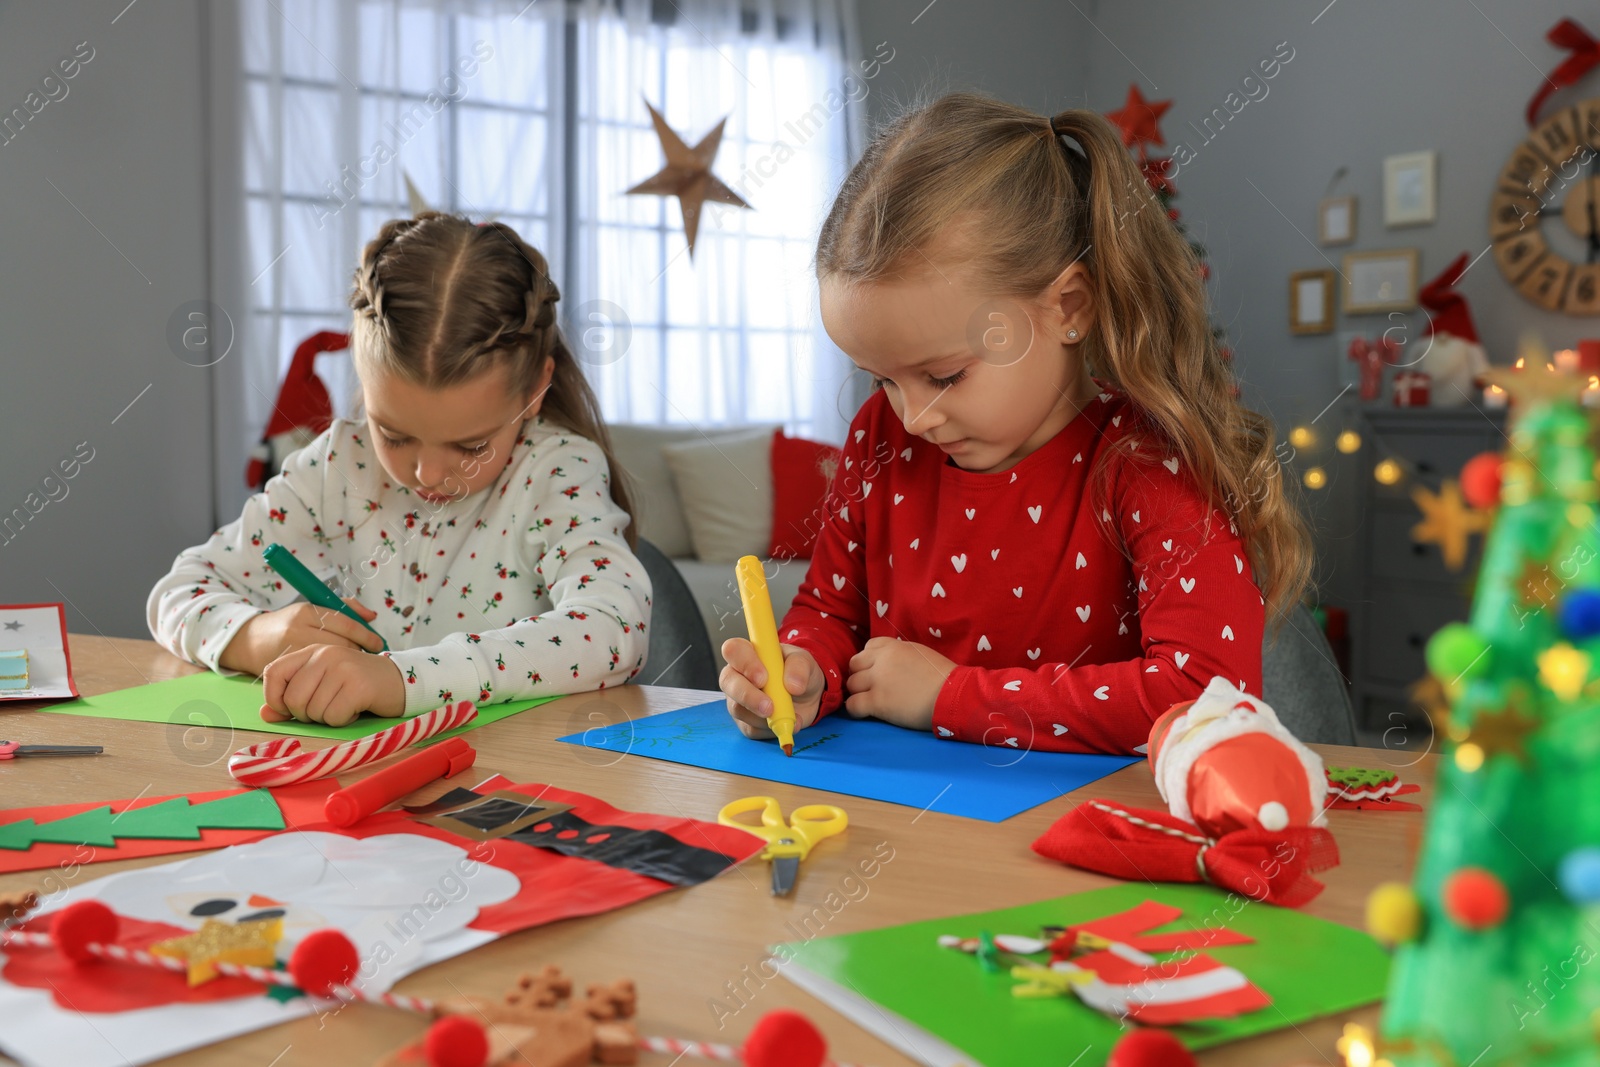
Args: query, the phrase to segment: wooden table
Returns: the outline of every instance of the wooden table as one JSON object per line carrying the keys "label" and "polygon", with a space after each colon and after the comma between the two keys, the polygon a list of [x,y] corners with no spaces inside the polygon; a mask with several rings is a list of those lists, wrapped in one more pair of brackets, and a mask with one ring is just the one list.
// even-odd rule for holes
{"label": "wooden table", "polygon": [[[759,1015],[785,1005],[805,1011],[823,1030],[837,1059],[880,1067],[907,1067],[911,1062],[781,978],[762,983],[758,969],[768,944],[796,939],[802,919],[826,915],[826,936],[1025,903],[1112,884],[1108,879],[1045,861],[1028,846],[1061,812],[1091,794],[1159,811],[1163,807],[1146,766],[1134,765],[1085,789],[997,825],[855,798],[840,798],[852,817],[848,835],[825,844],[806,862],[792,898],[770,897],[765,864],[752,863],[695,888],[667,893],[619,911],[525,931],[423,970],[399,983],[396,990],[431,998],[464,990],[498,996],[520,973],[548,962],[560,965],[580,984],[628,975],[638,981],[641,1032],[738,1043]],[[712,819],[724,802],[753,793],[772,793],[788,809],[818,799],[816,791],[554,743],[553,738],[596,726],[703,702],[715,695],[689,690],[630,686],[569,697],[471,733],[479,757],[471,782],[497,771],[518,782],[542,782],[595,795],[621,808]],[[0,807],[39,805],[214,790],[231,784],[224,765],[228,752],[272,735],[52,715],[24,716],[27,704],[0,711],[11,724],[5,735],[33,742],[105,744],[109,755],[93,759],[40,759],[0,765]],[[322,1021],[313,1016],[166,1060],[168,1064],[252,1067],[368,1063],[423,1031],[422,1019],[368,1006],[354,1006]],[[1366,895],[1380,881],[1409,878],[1422,823],[1420,814],[1334,812],[1329,816],[1344,862],[1322,876],[1329,887],[1305,912],[1359,927]],[[71,635],[71,654],[79,690],[89,696],[197,671],[148,641]],[[1348,1018],[1375,1024],[1375,1007],[1207,1051],[1198,1058],[1205,1065],[1336,1064],[1335,1039]],[[835,915],[821,904],[883,842],[893,858]],[[1408,753],[1324,746],[1329,761],[1360,766],[1401,766]],[[74,877],[83,880],[178,857],[158,857],[82,866]],[[46,872],[0,875],[0,891],[39,887]],[[729,990],[743,984],[748,1005],[718,1028],[714,1002],[737,1008]],[[1405,774],[1422,785],[1421,803],[1431,801],[1432,763],[1426,759]],[[451,781],[414,795],[420,802],[460,783]],[[1334,961],[1307,960],[1307,966],[1337,966]],[[645,1062],[665,1066],[667,1057],[646,1057]]]}

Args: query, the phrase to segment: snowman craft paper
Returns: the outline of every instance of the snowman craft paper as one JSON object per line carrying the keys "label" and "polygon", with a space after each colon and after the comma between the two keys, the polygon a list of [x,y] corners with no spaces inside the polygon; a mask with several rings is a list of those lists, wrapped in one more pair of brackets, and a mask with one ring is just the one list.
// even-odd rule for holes
{"label": "snowman craft paper", "polygon": [[[112,908],[120,918],[118,944],[142,948],[198,930],[207,919],[229,923],[279,918],[284,934],[275,952],[281,966],[302,938],[318,929],[337,928],[355,944],[361,963],[354,984],[369,992],[384,991],[407,974],[493,941],[505,933],[564,918],[603,912],[673,888],[671,883],[604,861],[521,843],[509,837],[470,841],[396,811],[377,814],[342,832],[329,825],[281,834],[173,863],[124,872],[70,888],[45,903],[43,914],[21,928],[48,930],[49,914],[79,899],[96,899]],[[0,1049],[28,1065],[71,1063],[78,1067],[108,1067],[144,1063],[283,1021],[341,1007],[240,978],[222,977],[190,988],[183,974],[109,962],[75,965],[50,949],[18,947],[0,956]],[[658,854],[680,846],[685,862],[718,871],[748,858],[762,847],[761,840],[741,830],[691,820],[622,812],[579,793],[501,782],[497,787],[570,807],[572,817],[619,830],[640,829],[658,843]]]}
{"label": "snowman craft paper", "polygon": [[[496,939],[496,932],[468,928],[482,908],[516,897],[520,883],[514,874],[475,860],[463,847],[407,832],[360,840],[322,831],[286,833],[179,862],[117,874],[71,889],[50,902],[52,908],[90,897],[110,905],[122,920],[123,943],[147,944],[196,930],[208,918],[230,923],[282,916],[284,938],[277,948],[280,961],[310,931],[332,925],[352,938],[363,962],[358,978],[364,988],[383,991],[407,973]],[[144,1062],[315,1011],[306,999],[235,978],[221,978],[190,989],[183,975],[104,963],[79,966],[43,951],[12,953],[0,971],[0,1015],[8,1019],[0,1046],[25,1063],[119,1064]]]}

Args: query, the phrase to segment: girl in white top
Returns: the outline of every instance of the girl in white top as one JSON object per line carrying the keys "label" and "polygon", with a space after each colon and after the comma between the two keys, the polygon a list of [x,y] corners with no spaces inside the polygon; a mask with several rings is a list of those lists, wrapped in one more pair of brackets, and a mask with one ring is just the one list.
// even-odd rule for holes
{"label": "girl in white top", "polygon": [[[148,626],[159,643],[185,659],[223,673],[261,674],[265,682],[264,718],[345,724],[365,710],[384,716],[410,715],[457,699],[487,703],[599,689],[628,682],[644,665],[652,586],[633,549],[627,490],[612,477],[615,466],[594,395],[554,321],[559,294],[543,257],[508,226],[426,211],[414,219],[391,220],[365,248],[350,300],[355,311],[351,350],[363,390],[365,422],[336,421],[247,502],[242,516],[178,558],[147,599]],[[274,541],[285,546],[368,620],[376,635],[340,613],[313,607],[264,564],[263,549]]]}

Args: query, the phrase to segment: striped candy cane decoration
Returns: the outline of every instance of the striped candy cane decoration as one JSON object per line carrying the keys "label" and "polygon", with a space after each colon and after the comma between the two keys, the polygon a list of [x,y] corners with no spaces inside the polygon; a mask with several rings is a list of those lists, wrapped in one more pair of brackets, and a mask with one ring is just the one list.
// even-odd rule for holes
{"label": "striped candy cane decoration", "polygon": [[228,768],[233,777],[242,784],[253,787],[280,786],[315,780],[385,758],[417,742],[468,723],[477,716],[474,703],[463,701],[427,712],[369,736],[318,750],[303,750],[298,738],[282,737],[238,750],[229,757]]}
{"label": "striped candy cane decoration", "polygon": [[[355,949],[343,934],[330,930],[311,934],[312,939],[326,934],[322,943],[302,942],[290,959],[288,971],[215,960],[209,962],[216,973],[306,992],[296,975],[315,983],[326,982],[314,999],[374,1003],[439,1019],[438,1005],[427,999],[388,992],[372,993],[338,982],[326,968],[338,967],[339,945],[349,954],[346,976],[355,973]],[[77,961],[88,956],[187,974],[188,961],[110,942],[90,941],[82,935],[94,926],[101,937],[114,936],[118,919],[100,901],[84,900],[68,906],[52,918],[52,933],[10,930],[0,931],[0,950],[23,946],[54,949]],[[644,1036],[637,1039],[640,1050],[733,1063],[746,1063],[743,1050],[722,1044],[655,1036]],[[301,970],[300,956],[309,950],[305,970]],[[853,1067],[829,1060],[824,1067]],[[801,1022],[809,1030],[812,1025],[801,1017]],[[64,922],[70,926],[71,932],[62,929]],[[757,1022],[759,1030],[767,1019]]]}
{"label": "striped candy cane decoration", "polygon": [[[667,1037],[641,1037],[637,1046],[643,1051],[659,1053],[680,1057],[689,1056],[723,1062],[740,1063],[745,1062],[742,1050],[731,1046],[708,1042],[700,1042]],[[855,1067],[850,1064],[830,1060],[825,1067]]]}
{"label": "striped candy cane decoration", "polygon": [[[186,974],[189,964],[182,958],[156,955],[147,951],[114,944],[88,943],[83,946],[85,950],[101,958],[129,964],[160,968]],[[424,1014],[433,1014],[435,1005],[429,1000],[392,993],[369,993],[354,987],[337,984],[330,987],[330,991],[337,1000],[373,1003]],[[218,974],[249,979],[260,983],[298,989],[294,978],[286,971],[216,960],[212,965]],[[12,931],[0,936],[0,947],[19,945],[49,948],[55,944],[50,934]]]}

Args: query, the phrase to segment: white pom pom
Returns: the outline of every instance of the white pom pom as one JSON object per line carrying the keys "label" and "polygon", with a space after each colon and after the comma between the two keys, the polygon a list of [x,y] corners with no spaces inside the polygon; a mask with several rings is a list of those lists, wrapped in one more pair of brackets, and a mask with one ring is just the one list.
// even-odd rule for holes
{"label": "white pom pom", "polygon": [[1268,831],[1278,831],[1287,827],[1289,819],[1288,812],[1282,803],[1275,801],[1269,801],[1261,806],[1257,814],[1258,820],[1261,826]]}

